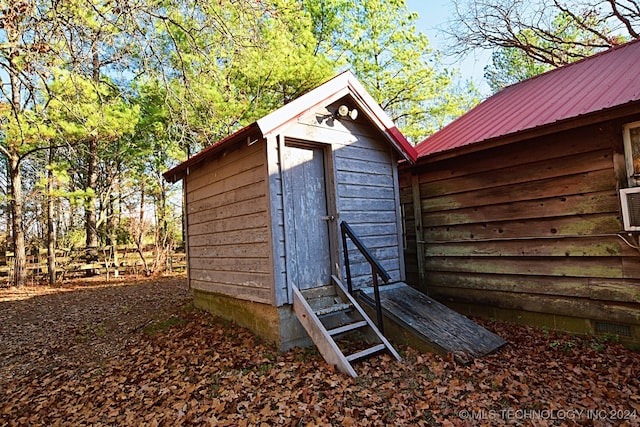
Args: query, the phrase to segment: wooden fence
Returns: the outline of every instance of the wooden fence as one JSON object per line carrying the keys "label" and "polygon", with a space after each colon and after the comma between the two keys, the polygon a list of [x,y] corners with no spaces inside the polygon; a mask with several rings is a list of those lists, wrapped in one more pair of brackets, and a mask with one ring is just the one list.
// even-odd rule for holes
{"label": "wooden fence", "polygon": [[[136,248],[129,246],[118,246],[116,262],[114,260],[112,249],[108,247],[95,249],[90,253],[85,249],[56,250],[56,267],[58,280],[62,280],[75,277],[81,277],[99,275],[109,278],[117,275],[128,274],[140,275],[145,274],[145,264]],[[48,276],[48,266],[46,250],[41,250],[36,253],[27,254],[27,275],[30,281],[35,282],[46,281]],[[168,254],[162,266],[156,268],[166,271],[184,271],[186,267],[186,257],[184,251],[175,251]],[[14,258],[13,253],[0,254],[0,284],[9,283],[13,276],[14,264]],[[154,267],[155,259],[155,253],[152,246],[144,248],[142,252],[148,268]]]}

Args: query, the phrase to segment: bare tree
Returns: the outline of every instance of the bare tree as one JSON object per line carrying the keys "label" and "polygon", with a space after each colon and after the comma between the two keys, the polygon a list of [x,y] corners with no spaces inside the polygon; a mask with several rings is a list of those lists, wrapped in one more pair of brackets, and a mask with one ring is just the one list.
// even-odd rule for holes
{"label": "bare tree", "polygon": [[474,49],[517,48],[537,62],[557,67],[590,55],[595,51],[609,48],[640,36],[640,0],[578,0],[570,2],[559,0],[541,0],[537,1],[521,0],[454,0],[455,8],[455,16],[444,30],[452,41],[452,52],[456,54],[464,54]]}

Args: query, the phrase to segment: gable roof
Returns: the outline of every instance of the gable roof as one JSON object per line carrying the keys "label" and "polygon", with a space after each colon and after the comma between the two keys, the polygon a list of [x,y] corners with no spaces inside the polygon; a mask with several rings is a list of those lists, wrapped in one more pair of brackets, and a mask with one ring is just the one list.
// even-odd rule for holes
{"label": "gable roof", "polygon": [[439,131],[423,140],[416,148],[421,158],[471,145],[494,140],[508,136],[515,136],[532,130],[554,125],[573,119],[640,101],[640,79],[638,75],[640,64],[640,40],[636,40],[599,53],[595,55],[537,76],[505,88],[481,103]]}
{"label": "gable roof", "polygon": [[239,130],[233,134],[217,142],[163,174],[168,181],[175,182],[183,178],[188,172],[189,168],[201,162],[230,145],[243,141],[253,141],[277,134],[282,129],[302,116],[320,107],[325,106],[347,95],[351,96],[359,112],[368,118],[387,140],[404,159],[413,163],[417,158],[417,153],[415,149],[407,140],[387,115],[358,81],[351,71],[345,71],[321,85],[253,123]]}

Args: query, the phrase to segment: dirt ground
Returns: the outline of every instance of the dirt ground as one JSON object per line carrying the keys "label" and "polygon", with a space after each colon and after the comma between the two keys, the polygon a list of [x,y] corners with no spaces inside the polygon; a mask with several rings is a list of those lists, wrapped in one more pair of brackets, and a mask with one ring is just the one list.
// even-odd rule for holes
{"label": "dirt ground", "polygon": [[640,355],[614,341],[560,334],[497,322],[484,322],[485,326],[505,338],[510,343],[497,353],[463,366],[434,355],[400,346],[401,363],[383,354],[355,365],[360,378],[350,379],[326,364],[314,348],[296,349],[282,354],[241,327],[193,308],[183,276],[138,280],[127,278],[116,281],[82,280],[56,287],[0,288],[0,426],[66,425],[72,426],[189,425],[269,426],[274,425],[442,425],[447,426],[506,425],[640,425]]}
{"label": "dirt ground", "polygon": [[0,290],[0,336],[2,343],[0,347],[0,378],[6,380],[49,371],[59,366],[99,364],[118,356],[133,337],[152,321],[168,317],[191,299],[184,278],[165,277],[157,279],[136,281],[128,277],[107,282],[99,278],[72,281],[58,287],[28,287],[23,289],[7,288]]}

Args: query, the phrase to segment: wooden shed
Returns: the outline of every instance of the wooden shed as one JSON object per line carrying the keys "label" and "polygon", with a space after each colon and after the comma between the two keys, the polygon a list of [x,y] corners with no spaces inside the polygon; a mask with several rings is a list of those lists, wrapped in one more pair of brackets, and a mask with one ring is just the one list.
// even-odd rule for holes
{"label": "wooden shed", "polygon": [[640,255],[639,250],[640,202],[640,153],[640,41],[635,41],[503,89],[416,147],[420,155],[416,164],[400,168],[401,203],[405,214],[408,282],[434,298],[464,313],[576,332],[613,335],[633,343],[640,343]]}
{"label": "wooden shed", "polygon": [[[340,280],[345,275],[339,223],[347,222],[384,267],[394,282],[405,278],[397,172],[398,160],[414,161],[417,153],[348,70],[272,113],[227,137],[165,173],[166,179],[172,182],[183,181],[187,247],[188,281],[198,306],[233,320],[285,349],[305,343],[310,339],[292,309],[297,291],[316,291],[316,299],[336,296],[323,294],[334,278]],[[354,253],[350,267],[354,288],[371,285],[371,269],[361,256]]]}

